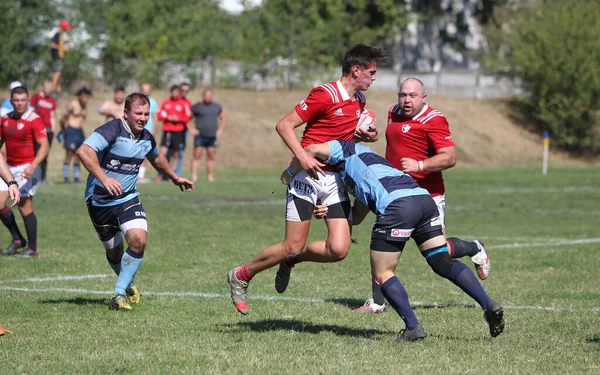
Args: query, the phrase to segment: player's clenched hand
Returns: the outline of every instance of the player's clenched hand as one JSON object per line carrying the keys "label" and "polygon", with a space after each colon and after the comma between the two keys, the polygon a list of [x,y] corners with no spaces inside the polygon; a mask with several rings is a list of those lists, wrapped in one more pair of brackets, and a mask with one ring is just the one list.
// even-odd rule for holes
{"label": "player's clenched hand", "polygon": [[10,206],[10,208],[12,208],[18,204],[21,196],[20,191],[17,185],[13,184],[9,188],[8,192],[10,197],[13,202]]}
{"label": "player's clenched hand", "polygon": [[365,142],[374,142],[378,140],[378,131],[375,124],[371,124],[369,128],[367,129],[362,128],[364,127],[359,127],[355,130],[354,137],[358,138],[360,141]]}
{"label": "player's clenched hand", "polygon": [[180,190],[186,192],[190,192],[194,190],[194,182],[180,176],[177,178],[178,179],[173,181],[174,184],[180,187]]}
{"label": "player's clenched hand", "polygon": [[28,180],[32,178],[35,171],[35,168],[31,165],[28,166],[28,167],[23,170],[22,175],[23,178]]}
{"label": "player's clenched hand", "polygon": [[288,185],[293,181],[294,177],[295,176],[289,173],[289,168],[288,168],[284,170],[281,175],[281,182],[286,185]]}
{"label": "player's clenched hand", "polygon": [[419,172],[418,161],[415,160],[410,158],[401,158],[400,163],[401,171],[408,173],[410,173]]}
{"label": "player's clenched hand", "polygon": [[328,208],[326,205],[322,205],[318,204],[314,206],[313,215],[316,219],[321,219],[327,216]]}
{"label": "player's clenched hand", "polygon": [[299,159],[303,169],[306,171],[309,176],[315,179],[318,179],[318,173],[324,176],[326,175],[322,168],[326,165],[315,158],[307,155],[306,157],[302,158],[297,158]]}
{"label": "player's clenched hand", "polygon": [[123,190],[121,184],[116,180],[112,178],[108,177],[105,181],[102,182],[102,184],[107,191],[108,191],[111,196],[118,196],[122,194]]}

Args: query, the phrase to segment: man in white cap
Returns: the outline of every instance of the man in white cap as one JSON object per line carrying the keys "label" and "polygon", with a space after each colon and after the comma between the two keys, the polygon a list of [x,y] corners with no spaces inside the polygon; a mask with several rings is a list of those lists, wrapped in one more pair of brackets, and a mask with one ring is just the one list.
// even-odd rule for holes
{"label": "man in white cap", "polygon": [[[2,117],[6,115],[14,110],[13,106],[10,100],[10,98],[8,98],[3,101],[1,106],[0,109],[0,117]],[[21,86],[23,86],[21,82],[19,81],[12,81],[10,85],[10,91],[11,91],[15,88]]]}

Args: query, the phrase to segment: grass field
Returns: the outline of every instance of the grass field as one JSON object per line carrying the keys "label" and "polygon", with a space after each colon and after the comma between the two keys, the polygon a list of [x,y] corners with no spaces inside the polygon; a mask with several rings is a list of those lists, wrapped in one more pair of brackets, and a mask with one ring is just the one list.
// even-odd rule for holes
{"label": "grass field", "polygon": [[[397,271],[429,336],[424,342],[397,345],[393,342],[403,323],[393,311],[375,316],[356,315],[351,309],[360,305],[370,292],[368,249],[371,218],[354,230],[355,243],[347,259],[337,264],[299,264],[294,270],[288,292],[279,296],[273,288],[274,268],[255,277],[249,289],[250,316],[239,316],[230,300],[226,272],[282,238],[285,188],[278,182],[278,170],[218,171],[215,184],[200,183],[194,193],[184,194],[171,184],[150,184],[139,186],[151,229],[145,260],[136,280],[144,299],[131,313],[109,311],[105,304],[116,282],[88,218],[82,197],[83,185],[41,186],[34,201],[39,225],[40,259],[0,258],[0,324],[15,333],[0,338],[0,374],[110,374],[269,373],[343,374],[354,373],[405,374],[554,373],[600,373],[600,287],[597,268],[600,263],[600,207],[600,169],[553,169],[543,178],[537,169],[454,170],[447,172],[448,233],[466,239],[481,238],[487,243],[492,264],[490,277],[482,283],[490,295],[505,306],[506,331],[492,340],[479,307],[451,283],[434,275],[412,243],[405,251]],[[323,222],[314,222],[311,239],[321,239],[325,234]],[[8,232],[0,229],[2,244],[8,245]]]}

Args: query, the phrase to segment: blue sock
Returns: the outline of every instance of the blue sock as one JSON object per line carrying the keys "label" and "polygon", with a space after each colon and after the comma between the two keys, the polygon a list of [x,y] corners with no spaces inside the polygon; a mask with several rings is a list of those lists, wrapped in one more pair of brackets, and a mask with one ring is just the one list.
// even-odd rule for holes
{"label": "blue sock", "polygon": [[114,295],[125,295],[125,290],[130,284],[133,280],[137,271],[140,267],[143,259],[143,254],[139,254],[135,253],[128,248],[124,253],[121,262],[121,270],[117,282],[114,293]]}
{"label": "blue sock", "polygon": [[112,263],[108,256],[107,257],[107,261],[109,264],[109,265],[113,270],[117,276],[120,274],[121,268],[121,262],[116,263]]}
{"label": "blue sock", "polygon": [[73,166],[74,178],[75,180],[79,180],[80,176],[80,164],[76,163]]}
{"label": "blue sock", "polygon": [[64,179],[68,180],[70,177],[70,164],[68,163],[64,163],[63,166],[63,175]]}
{"label": "blue sock", "polygon": [[408,295],[404,287],[396,276],[394,276],[381,285],[381,291],[389,303],[399,315],[406,324],[406,328],[410,330],[414,329],[419,322],[409,302]]}
{"label": "blue sock", "polygon": [[181,175],[182,168],[183,162],[183,156],[184,150],[182,147],[179,151],[179,156],[178,161],[176,166],[175,171],[178,175]]}
{"label": "blue sock", "polygon": [[473,273],[468,266],[461,262],[457,261],[453,266],[448,277],[448,279],[460,288],[471,297],[477,301],[484,310],[487,309],[488,304],[491,299],[487,294]]}

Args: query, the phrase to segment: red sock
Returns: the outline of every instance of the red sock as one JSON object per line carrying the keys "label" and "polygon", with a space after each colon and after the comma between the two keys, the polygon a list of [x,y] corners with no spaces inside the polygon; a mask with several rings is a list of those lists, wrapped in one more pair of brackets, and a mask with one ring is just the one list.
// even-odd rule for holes
{"label": "red sock", "polygon": [[247,271],[246,264],[243,265],[237,269],[236,273],[236,277],[241,281],[248,282],[252,279],[253,276]]}
{"label": "red sock", "polygon": [[454,246],[454,245],[450,239],[447,239],[448,249],[448,250],[450,257],[453,257],[455,251]]}

